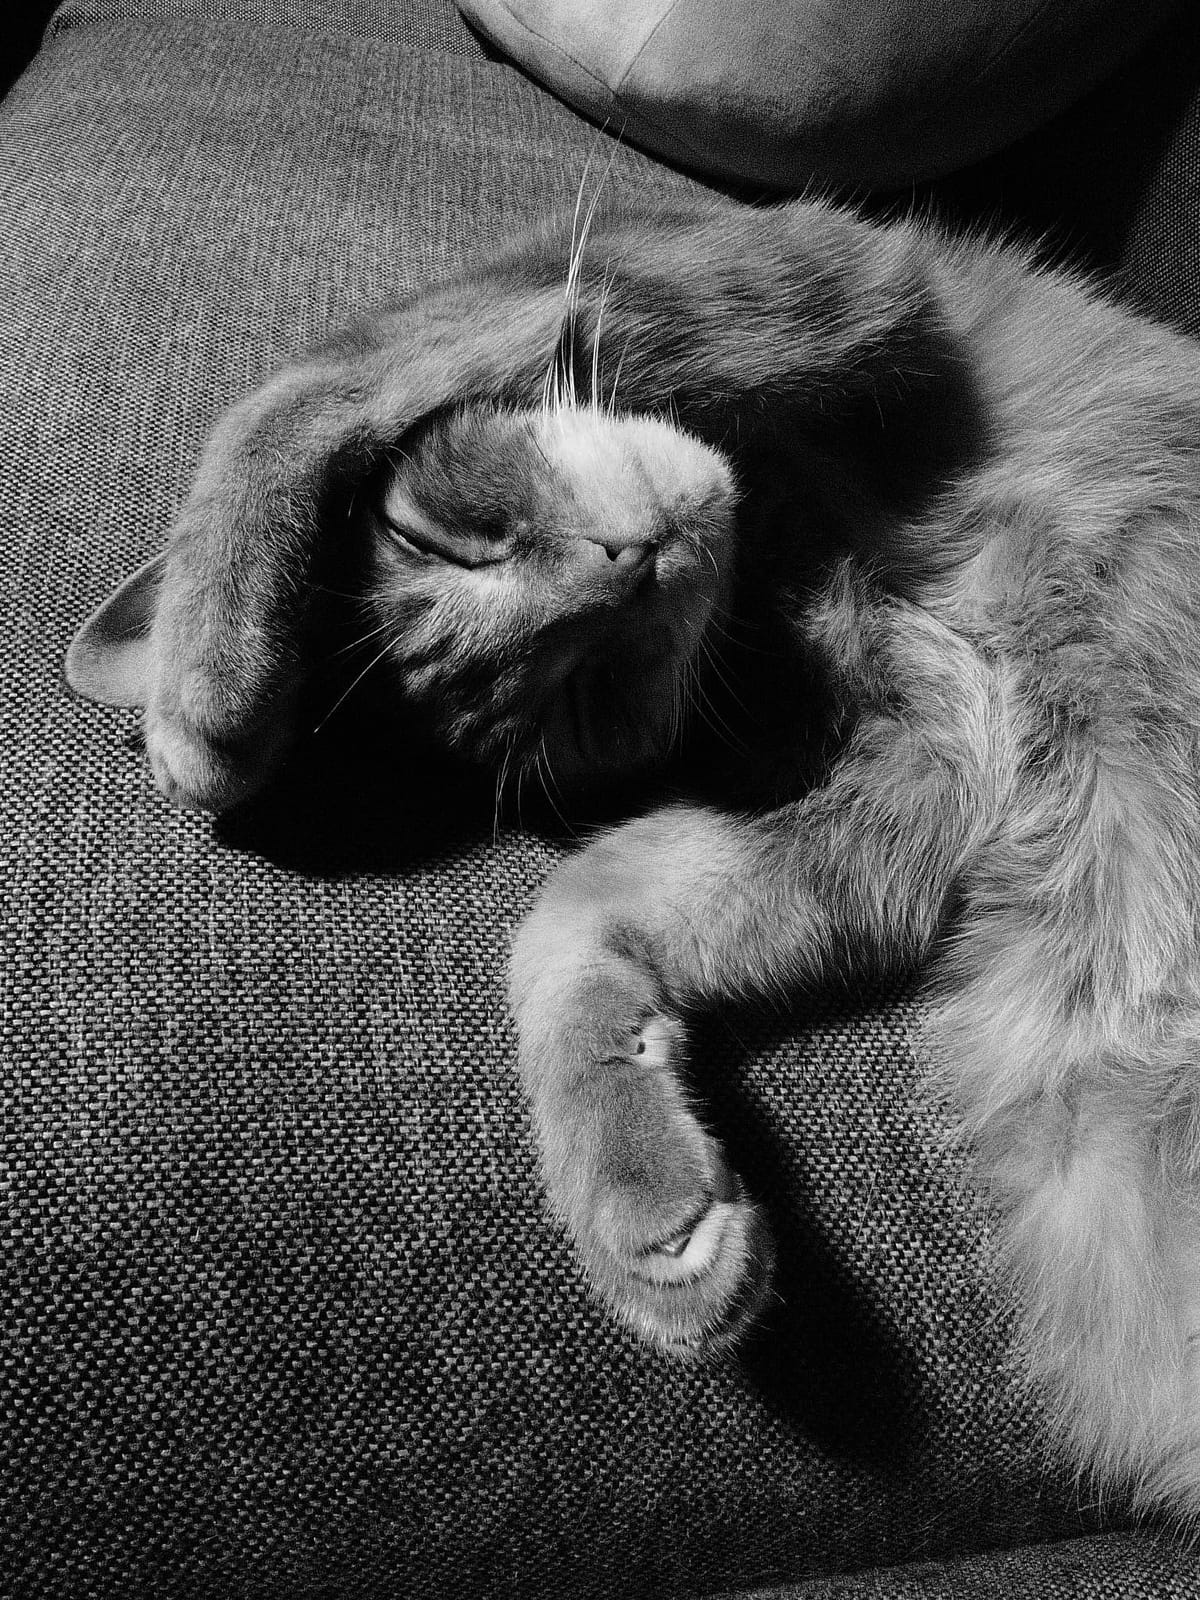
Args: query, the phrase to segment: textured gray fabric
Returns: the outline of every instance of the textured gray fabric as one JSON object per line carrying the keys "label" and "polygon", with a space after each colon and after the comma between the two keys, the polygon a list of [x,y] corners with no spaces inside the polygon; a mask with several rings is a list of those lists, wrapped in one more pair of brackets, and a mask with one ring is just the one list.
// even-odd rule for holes
{"label": "textured gray fabric", "polygon": [[1165,145],[1139,195],[1139,201],[1124,238],[1121,263],[1124,280],[1148,313],[1174,322],[1193,337],[1200,337],[1200,182],[1200,93],[1195,84],[1200,72],[1200,15],[1195,16],[1186,40],[1184,58],[1193,68],[1189,92],[1175,114]]}
{"label": "textured gray fabric", "polygon": [[[72,701],[58,667],[73,628],[117,579],[157,548],[211,419],[290,350],[388,293],[403,291],[575,191],[595,135],[512,73],[486,63],[287,32],[164,22],[64,29],[0,111],[0,361],[5,583],[0,603],[0,1089],[4,1095],[0,1390],[0,1568],[10,1592],[46,1600],[124,1597],[685,1596],[1038,1539],[1087,1525],[1042,1466],[1036,1422],[1007,1371],[1008,1319],[988,1287],[988,1233],[930,1114],[918,1108],[912,1001],[858,994],[787,1017],[718,1021],[698,1032],[698,1077],[734,1153],[774,1213],[785,1270],[771,1328],[742,1363],[688,1370],[641,1348],[594,1312],[540,1206],[501,992],[506,935],[561,846],[510,831],[493,840],[490,798],[447,781],[391,734],[367,746],[351,704],[297,761],[289,787],[235,827],[171,810],[148,786],[127,717]],[[1143,1545],[1098,1543],[1093,1594],[1141,1567]],[[609,181],[633,185],[681,182],[625,152]]]}
{"label": "textured gray fabric", "polygon": [[485,52],[477,37],[464,24],[452,0],[63,0],[53,19],[49,33],[74,26],[126,21],[213,22],[259,28],[279,27],[315,33],[326,37],[376,40],[410,49],[479,57]]}
{"label": "textured gray fabric", "polygon": [[[1196,1555],[1175,1543],[1132,1534],[1112,1534],[1002,1552],[943,1564],[922,1563],[841,1578],[819,1579],[793,1586],[736,1590],[736,1600],[1013,1600],[1013,1596],[1036,1596],[1038,1600],[1194,1600],[1200,1589]],[[735,1600],[732,1593],[709,1600]]]}

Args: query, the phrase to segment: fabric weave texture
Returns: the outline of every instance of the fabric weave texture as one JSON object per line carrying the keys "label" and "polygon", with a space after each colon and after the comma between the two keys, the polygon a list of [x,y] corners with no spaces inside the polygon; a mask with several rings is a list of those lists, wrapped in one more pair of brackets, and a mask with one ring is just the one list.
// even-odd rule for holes
{"label": "fabric weave texture", "polygon": [[151,25],[157,22],[197,25],[207,22],[258,29],[281,28],[317,34],[326,37],[376,41],[410,50],[480,57],[485,51],[476,35],[462,25],[453,0],[64,0],[55,13],[49,34],[75,26],[97,26],[132,21]]}

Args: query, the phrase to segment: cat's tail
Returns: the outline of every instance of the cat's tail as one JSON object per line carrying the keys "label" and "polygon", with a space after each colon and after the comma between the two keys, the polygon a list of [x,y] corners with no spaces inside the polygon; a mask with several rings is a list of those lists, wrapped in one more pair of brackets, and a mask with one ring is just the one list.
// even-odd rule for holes
{"label": "cat's tail", "polygon": [[1192,1532],[1200,1530],[1200,1214],[1193,1195],[1200,1122],[1186,1086],[1200,1059],[1200,1011],[1183,1027],[1178,1016],[1140,1016],[1133,1038],[1077,994],[1074,1012],[1061,987],[1064,950],[1048,951],[1026,936],[1002,944],[978,925],[973,932],[989,956],[936,1016],[937,1054],[974,1155],[976,1180],[995,1206],[1003,1264],[1020,1300],[1023,1358],[1054,1447],[1094,1495],[1115,1489],[1139,1508],[1167,1510]]}

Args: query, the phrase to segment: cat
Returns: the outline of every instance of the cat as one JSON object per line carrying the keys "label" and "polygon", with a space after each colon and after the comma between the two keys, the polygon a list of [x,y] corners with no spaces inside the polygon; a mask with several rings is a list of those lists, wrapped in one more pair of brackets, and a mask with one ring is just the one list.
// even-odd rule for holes
{"label": "cat", "polygon": [[1192,1523],[1200,1497],[1200,350],[1020,249],[911,220],[880,224],[817,200],[759,208],[709,197],[562,220],[408,304],[382,310],[277,375],[218,422],[165,553],[122,587],[71,647],[67,677],[85,694],[144,707],[148,759],[160,787],[177,802],[222,811],[265,784],[291,740],[332,529],[358,528],[362,593],[399,696],[457,754],[568,787],[661,768],[718,722],[744,749],[745,807],[669,803],[604,832],[555,871],[512,943],[510,998],[547,1195],[598,1297],[648,1341],[695,1359],[734,1347],[759,1316],[773,1268],[768,1219],[694,1108],[685,1085],[686,1016],[735,998],[798,993],[850,973],[925,972],[935,1085],[991,1207],[1050,1432],[1072,1467]]}

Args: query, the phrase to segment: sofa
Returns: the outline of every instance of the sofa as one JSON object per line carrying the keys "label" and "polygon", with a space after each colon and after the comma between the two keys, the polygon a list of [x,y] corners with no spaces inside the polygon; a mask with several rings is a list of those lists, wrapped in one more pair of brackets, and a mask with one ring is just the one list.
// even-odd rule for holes
{"label": "sofa", "polygon": [[[1012,1314],[995,1271],[989,1222],[922,1084],[921,997],[911,986],[802,997],[792,1009],[713,1018],[696,1037],[698,1084],[715,1125],[769,1209],[779,1247],[778,1297],[746,1350],[711,1365],[686,1365],[648,1348],[597,1310],[543,1204],[503,998],[507,937],[573,835],[552,819],[495,817],[492,789],[438,762],[368,680],[298,748],[281,780],[253,806],[219,821],[170,807],[147,779],[135,715],[73,698],[60,667],[73,631],[121,578],[159,549],[214,418],[290,354],[375,302],[407,294],[576,194],[586,167],[629,194],[713,181],[755,191],[752,175],[699,174],[600,130],[466,26],[446,0],[64,0],[0,104],[4,541],[0,682],[0,1085],[3,1089],[0,1593],[43,1600],[373,1600],[377,1597],[712,1600],[719,1596],[1143,1597],[1200,1595],[1196,1549],[1056,1466],[1014,1354]],[[1104,273],[1129,301],[1200,336],[1200,26],[1186,8],[1126,51],[1043,126],[996,132],[965,166],[885,184],[814,174],[856,204],[1046,233],[1051,253]]]}

